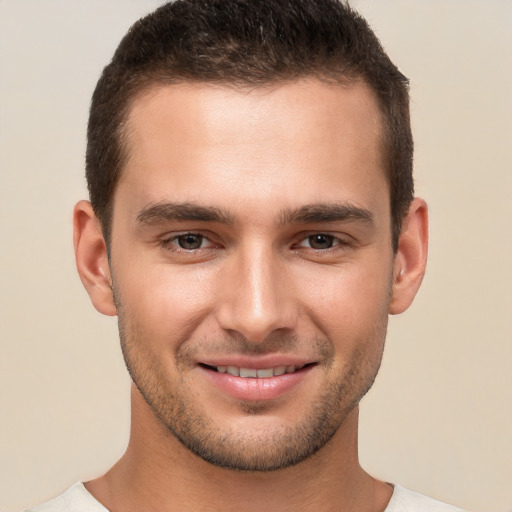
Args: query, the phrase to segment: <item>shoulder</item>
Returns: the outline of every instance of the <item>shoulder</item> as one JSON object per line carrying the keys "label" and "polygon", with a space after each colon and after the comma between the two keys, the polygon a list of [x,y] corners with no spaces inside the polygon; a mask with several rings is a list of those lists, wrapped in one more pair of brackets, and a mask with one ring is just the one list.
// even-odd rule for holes
{"label": "shoulder", "polygon": [[86,489],[82,483],[77,483],[71,487],[65,492],[59,496],[51,500],[27,510],[26,512],[108,512],[106,508],[101,505]]}
{"label": "shoulder", "polygon": [[444,503],[409,490],[395,484],[392,497],[387,507],[384,512],[465,512],[461,509]]}

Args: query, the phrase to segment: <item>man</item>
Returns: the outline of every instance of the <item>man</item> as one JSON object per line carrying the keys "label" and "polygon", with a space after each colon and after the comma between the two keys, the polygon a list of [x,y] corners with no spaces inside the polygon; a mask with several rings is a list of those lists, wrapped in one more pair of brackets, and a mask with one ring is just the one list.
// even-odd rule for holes
{"label": "man", "polygon": [[77,269],[96,309],[105,315],[117,315],[123,354],[132,379],[132,430],[126,454],[103,477],[71,487],[65,494],[33,511],[172,511],[255,510],[354,511],[457,510],[449,506],[370,477],[359,465],[357,453],[358,403],[372,385],[380,365],[389,314],[399,314],[410,306],[424,275],[427,247],[427,210],[424,201],[413,197],[412,146],[409,119],[407,81],[387,57],[365,21],[345,5],[334,0],[178,0],[137,22],[127,34],[100,79],[92,100],[88,134],[87,175],[91,202],[81,201],[74,212]]}

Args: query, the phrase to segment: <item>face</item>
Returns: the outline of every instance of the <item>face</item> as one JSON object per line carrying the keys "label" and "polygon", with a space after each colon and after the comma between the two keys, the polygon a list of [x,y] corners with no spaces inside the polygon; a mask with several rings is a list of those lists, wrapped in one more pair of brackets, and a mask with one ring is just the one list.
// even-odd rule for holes
{"label": "face", "polygon": [[330,441],[372,383],[378,370],[383,349],[391,291],[393,261],[388,190],[380,152],[381,122],[375,98],[363,83],[348,87],[330,86],[313,80],[242,92],[209,85],[175,85],[156,88],[135,100],[128,122],[128,161],[115,194],[110,267],[124,354],[133,381],[160,422],[189,449],[214,465],[245,470],[271,470],[299,463]]}

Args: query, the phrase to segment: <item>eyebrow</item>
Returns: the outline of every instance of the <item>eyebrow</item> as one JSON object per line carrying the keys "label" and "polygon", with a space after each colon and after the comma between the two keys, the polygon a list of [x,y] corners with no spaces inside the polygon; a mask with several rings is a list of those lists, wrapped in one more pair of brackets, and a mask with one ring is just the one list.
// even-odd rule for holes
{"label": "eyebrow", "polygon": [[233,224],[234,220],[228,212],[220,208],[214,207],[207,207],[189,203],[159,202],[150,204],[143,208],[137,215],[137,224],[141,226],[158,224],[163,222],[182,221],[189,221],[212,222],[227,224]]}
{"label": "eyebrow", "polygon": [[[223,224],[235,224],[233,216],[224,209],[211,206],[202,206],[187,202],[179,203],[162,201],[145,206],[137,215],[137,225],[142,226],[155,225],[166,222],[180,222],[188,221],[211,222]],[[296,209],[281,210],[280,219],[280,224],[307,224],[335,222],[358,220],[368,223],[373,223],[373,214],[367,209],[348,202],[341,203],[318,203],[305,205]]]}
{"label": "eyebrow", "polygon": [[367,209],[348,202],[343,202],[339,203],[317,203],[303,206],[293,210],[284,210],[281,214],[281,221],[283,224],[304,223],[325,223],[332,222],[351,221],[355,220],[367,223],[373,223],[373,214]]}

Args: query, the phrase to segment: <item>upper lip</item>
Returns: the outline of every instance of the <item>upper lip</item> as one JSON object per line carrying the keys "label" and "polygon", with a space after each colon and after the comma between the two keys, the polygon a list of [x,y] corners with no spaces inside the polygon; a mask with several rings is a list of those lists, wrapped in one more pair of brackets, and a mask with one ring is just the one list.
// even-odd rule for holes
{"label": "upper lip", "polygon": [[308,364],[314,363],[315,361],[290,355],[268,354],[269,355],[255,356],[231,355],[200,358],[197,363],[199,364],[215,367],[220,366],[232,366],[241,368],[256,369],[265,369],[283,366],[295,366],[299,368]]}

